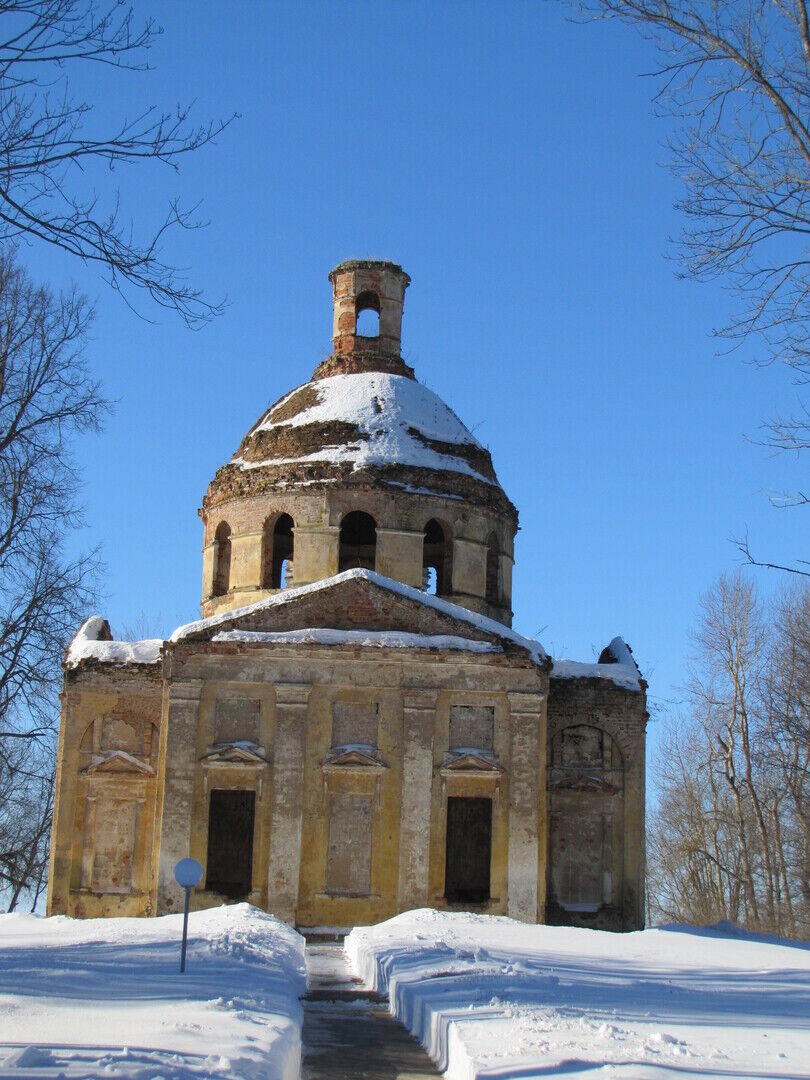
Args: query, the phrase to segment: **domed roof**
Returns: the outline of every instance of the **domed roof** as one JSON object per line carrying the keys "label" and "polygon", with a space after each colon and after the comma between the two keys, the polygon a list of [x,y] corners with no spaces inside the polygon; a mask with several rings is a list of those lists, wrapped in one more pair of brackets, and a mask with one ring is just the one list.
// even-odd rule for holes
{"label": "domed roof", "polygon": [[383,372],[373,371],[337,375],[312,381],[288,393],[272,406],[252,428],[232,461],[243,468],[310,462],[349,464],[354,472],[372,466],[403,466],[464,474],[488,484],[497,483],[489,453],[480,445],[456,415],[436,394],[410,377]]}
{"label": "domed roof", "polygon": [[[336,297],[334,353],[316,368],[310,381],[286,394],[266,410],[250,430],[229,463],[220,469],[209,487],[203,507],[231,499],[324,484],[381,484],[410,491],[459,499],[494,508],[516,518],[516,512],[499,485],[489,451],[480,444],[453,411],[436,394],[418,382],[399,352],[399,323],[407,277],[396,264],[355,262],[342,264],[331,273]],[[380,338],[364,338],[356,332],[356,316],[363,296],[380,314]],[[349,302],[348,318],[342,309]]]}

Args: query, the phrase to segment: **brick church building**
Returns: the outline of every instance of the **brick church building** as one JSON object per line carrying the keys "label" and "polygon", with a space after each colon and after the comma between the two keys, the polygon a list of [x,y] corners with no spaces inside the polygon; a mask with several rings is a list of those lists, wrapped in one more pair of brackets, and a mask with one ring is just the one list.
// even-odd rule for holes
{"label": "brick church building", "polygon": [[[183,907],[172,867],[188,854],[200,860],[206,874],[191,903],[198,908],[244,899],[303,929],[342,928],[381,920],[413,907],[462,908],[523,919],[631,930],[643,925],[646,685],[625,642],[615,637],[595,664],[558,660],[511,628],[512,573],[519,515],[498,482],[490,456],[447,405],[421,384],[401,356],[400,337],[407,273],[389,262],[348,261],[332,270],[333,351],[306,382],[265,411],[209,485],[200,510],[204,528],[202,618],[159,641],[117,642],[104,618],[93,616],[78,630],[65,659],[47,912],[78,916],[159,915]],[[356,318],[368,310],[379,323],[375,336],[359,335]]]}

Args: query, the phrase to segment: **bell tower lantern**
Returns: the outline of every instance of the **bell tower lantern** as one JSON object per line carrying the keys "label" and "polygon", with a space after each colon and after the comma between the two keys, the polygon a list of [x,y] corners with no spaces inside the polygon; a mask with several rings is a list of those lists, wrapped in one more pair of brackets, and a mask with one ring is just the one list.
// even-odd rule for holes
{"label": "bell tower lantern", "polygon": [[[401,349],[401,327],[405,291],[411,280],[398,264],[386,261],[350,260],[340,264],[330,272],[329,277],[333,287],[333,348],[335,356],[348,356],[359,351],[372,350],[399,358]],[[370,309],[376,311],[379,316],[379,336],[368,337],[357,334],[357,317],[361,312]]]}

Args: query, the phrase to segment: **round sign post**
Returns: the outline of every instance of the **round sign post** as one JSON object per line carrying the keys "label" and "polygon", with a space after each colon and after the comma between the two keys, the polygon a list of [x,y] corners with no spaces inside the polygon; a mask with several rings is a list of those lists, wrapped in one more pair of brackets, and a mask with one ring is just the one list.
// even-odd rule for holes
{"label": "round sign post", "polygon": [[198,884],[202,877],[203,869],[200,863],[192,858],[184,858],[177,863],[174,869],[175,881],[184,889],[185,895],[184,913],[180,969],[181,974],[185,971],[185,966],[187,942],[187,932],[191,890]]}

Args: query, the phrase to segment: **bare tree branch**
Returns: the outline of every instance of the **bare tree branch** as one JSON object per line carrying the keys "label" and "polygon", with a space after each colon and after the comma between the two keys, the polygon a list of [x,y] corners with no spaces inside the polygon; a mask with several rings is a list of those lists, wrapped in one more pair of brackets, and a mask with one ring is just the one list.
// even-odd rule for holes
{"label": "bare tree branch", "polygon": [[132,306],[133,294],[146,293],[157,306],[176,311],[189,326],[199,326],[221,310],[224,302],[210,303],[164,255],[163,244],[173,230],[199,228],[195,207],[185,208],[173,199],[158,227],[139,237],[133,222],[124,217],[116,188],[102,198],[91,184],[94,173],[147,161],[161,163],[176,171],[182,158],[212,142],[235,117],[199,125],[191,123],[189,106],[180,106],[172,113],[149,106],[133,118],[123,117],[110,131],[100,134],[91,129],[96,117],[92,103],[71,96],[71,73],[87,63],[138,72],[149,71],[148,54],[161,30],[151,19],[136,27],[132,8],[118,0],[101,9],[94,0],[6,0],[0,3],[0,241],[27,238],[44,241],[102,269],[112,287]]}

